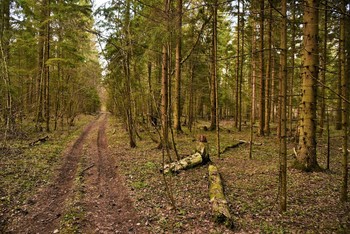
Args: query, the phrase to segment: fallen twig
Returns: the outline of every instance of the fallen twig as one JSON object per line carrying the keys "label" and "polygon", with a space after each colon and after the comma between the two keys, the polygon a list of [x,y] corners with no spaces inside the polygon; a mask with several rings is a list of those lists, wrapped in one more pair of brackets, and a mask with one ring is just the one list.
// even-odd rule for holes
{"label": "fallen twig", "polygon": [[[250,144],[252,142],[238,139],[234,139],[240,142],[246,143]],[[259,146],[264,145],[262,143],[254,142],[253,141],[253,145],[255,145]]]}
{"label": "fallen twig", "polygon": [[35,144],[40,142],[41,143],[46,142],[48,140],[49,136],[45,136],[45,137],[40,138],[37,140],[30,143],[29,142],[29,146],[34,146]]}
{"label": "fallen twig", "polygon": [[88,170],[95,166],[95,164],[91,164],[91,165],[82,170],[79,174],[81,176]]}

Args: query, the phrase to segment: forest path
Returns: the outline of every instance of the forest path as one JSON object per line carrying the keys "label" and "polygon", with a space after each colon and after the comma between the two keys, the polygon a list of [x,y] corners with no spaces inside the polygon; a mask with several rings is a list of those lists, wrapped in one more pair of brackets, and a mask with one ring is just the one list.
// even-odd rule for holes
{"label": "forest path", "polygon": [[102,113],[97,119],[88,124],[81,135],[66,151],[62,164],[58,171],[53,183],[41,189],[30,201],[26,206],[26,212],[13,220],[10,230],[14,233],[63,233],[75,232],[76,233],[143,233],[145,232],[140,225],[140,220],[124,185],[122,177],[118,174],[116,160],[109,151],[106,134],[105,132],[108,118],[108,113]]}

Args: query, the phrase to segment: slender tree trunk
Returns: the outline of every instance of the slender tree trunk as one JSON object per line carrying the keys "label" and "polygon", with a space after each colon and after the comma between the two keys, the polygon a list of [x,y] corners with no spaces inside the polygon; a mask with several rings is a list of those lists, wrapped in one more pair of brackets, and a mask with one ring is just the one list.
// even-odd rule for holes
{"label": "slender tree trunk", "polygon": [[148,110],[149,118],[153,118],[154,117],[153,102],[153,96],[152,79],[152,62],[148,62]]}
{"label": "slender tree trunk", "polygon": [[216,106],[215,114],[216,114],[215,118],[216,122],[215,124],[216,128],[217,152],[218,157],[220,158],[220,129],[219,124],[220,120],[219,111],[219,105],[218,90],[218,86],[217,65],[217,24],[218,0],[214,0],[213,19],[213,46],[212,63],[213,61],[212,68],[213,78],[214,82],[215,94],[215,108]]}
{"label": "slender tree trunk", "polygon": [[[336,125],[335,129],[337,130],[341,130],[342,128],[342,101],[341,97],[337,97],[337,101],[336,118]],[[337,84],[338,84],[337,88],[338,90],[338,94],[340,94],[342,93],[341,76],[342,78],[341,69],[341,62],[339,62],[338,76],[338,80]],[[341,54],[342,48],[343,46],[344,48],[344,42],[340,37],[339,39],[339,54]]]}
{"label": "slender tree trunk", "polygon": [[[46,131],[50,133],[50,70],[49,66],[45,64],[45,80],[46,82],[45,86],[46,90],[45,93],[46,93],[45,100],[45,109],[46,127]],[[45,0],[47,1],[46,6],[46,10],[45,8],[47,22],[46,25],[46,30],[45,47],[46,45],[45,54],[45,61],[49,60],[50,58],[50,19],[49,21],[50,15],[50,0]]]}
{"label": "slender tree trunk", "polygon": [[194,66],[192,60],[190,63],[190,74],[189,91],[189,99],[188,116],[188,127],[190,131],[192,131],[192,127],[194,118],[194,91],[193,87],[194,75]]}
{"label": "slender tree trunk", "polygon": [[40,20],[39,35],[38,48],[39,46],[38,53],[38,69],[36,89],[36,103],[37,107],[36,114],[36,131],[42,131],[42,127],[41,125],[44,120],[44,109],[46,106],[46,84],[47,78],[46,65],[47,45],[47,26],[48,22],[47,15],[48,0],[42,0],[40,7]]}
{"label": "slender tree trunk", "polygon": [[255,124],[256,116],[256,75],[257,77],[256,70],[256,58],[255,60],[256,54],[256,44],[255,25],[255,20],[253,21],[252,34],[252,55],[251,57],[252,61],[251,65],[252,73],[252,91],[252,99],[251,103],[252,107],[252,113],[251,111],[252,119],[251,117],[252,124]]}
{"label": "slender tree trunk", "polygon": [[[168,44],[167,42],[163,42],[162,49],[162,63],[161,84],[161,120],[162,142],[162,148],[167,150],[168,146],[168,94]],[[165,10],[166,18],[168,18],[169,9],[169,4],[168,0],[164,0],[164,6]]]}
{"label": "slender tree trunk", "polygon": [[241,94],[239,90],[240,84],[240,64],[241,66],[240,59],[240,48],[241,50],[240,43],[240,0],[238,0],[237,3],[237,27],[237,50],[236,59],[237,57],[236,64],[236,83],[235,102],[235,128],[239,130],[237,131],[240,131],[239,126],[239,107],[240,109],[239,102],[239,98]]}
{"label": "slender tree trunk", "polygon": [[10,0],[5,0],[0,4],[2,16],[1,20],[0,36],[0,52],[1,58],[0,65],[1,69],[0,73],[3,78],[5,89],[6,102],[5,119],[5,142],[6,140],[8,131],[12,131],[14,126],[13,125],[12,101],[11,84],[11,80],[9,68],[10,53],[9,49],[10,43],[9,37],[10,27]]}
{"label": "slender tree trunk", "polygon": [[[239,123],[238,130],[241,131],[242,129],[242,92],[243,80],[243,76],[244,58],[244,45],[245,41],[244,39],[245,37],[244,32],[245,34],[244,27],[245,27],[244,20],[244,16],[242,13],[241,18],[241,51],[240,51],[242,55],[241,57],[240,68],[240,73],[239,77],[240,81],[239,92],[240,93],[239,100]],[[243,12],[245,12],[245,8],[244,1],[242,3],[242,8]]]}
{"label": "slender tree trunk", "polygon": [[260,105],[259,109],[260,113],[259,119],[259,133],[260,137],[265,135],[264,129],[265,117],[265,74],[264,49],[264,17],[264,0],[260,0],[260,42],[259,46],[260,54],[260,65],[259,63],[260,71]]}
{"label": "slender tree trunk", "polygon": [[212,131],[216,129],[217,119],[216,120],[217,115],[216,110],[217,112],[216,101],[216,90],[217,92],[216,81],[217,77],[216,76],[216,53],[217,27],[217,18],[216,20],[217,14],[216,16],[217,10],[217,4],[216,0],[214,0],[213,7],[213,25],[212,40],[212,44],[211,67],[212,71],[211,72],[211,96],[210,94],[211,100],[211,124],[209,128]]}
{"label": "slender tree trunk", "polygon": [[292,3],[292,35],[291,54],[291,61],[292,65],[290,74],[290,81],[289,100],[289,133],[291,137],[293,134],[293,104],[294,86],[295,66],[295,57],[296,49],[295,44],[296,30],[295,23],[296,15],[296,11],[295,6],[296,8],[295,0],[293,0]]}
{"label": "slender tree trunk", "polygon": [[[338,97],[337,100],[336,120],[336,130],[341,130],[342,128],[342,101],[341,97]],[[341,61],[337,64],[339,64],[338,75],[338,94],[341,94],[342,92],[342,66]],[[341,37],[341,35],[340,34],[339,42],[339,54],[341,54],[344,47],[344,41]],[[340,20],[340,21],[342,20],[342,16]],[[342,32],[339,33],[341,34]],[[341,22],[339,23],[341,24]]]}
{"label": "slender tree trunk", "polygon": [[[342,119],[343,141],[342,145],[343,151],[343,179],[341,189],[341,201],[346,202],[348,199],[348,118],[349,104],[342,98]],[[341,93],[344,98],[348,98],[348,78],[346,75],[346,68],[345,63],[346,65],[345,42],[345,23],[346,13],[346,0],[341,0],[341,14],[342,12],[340,23],[340,62],[341,84]]]}
{"label": "slender tree trunk", "polygon": [[271,87],[271,82],[272,54],[272,7],[270,2],[269,11],[269,16],[267,32],[268,38],[267,37],[268,43],[268,55],[266,67],[266,71],[265,86],[266,90],[265,95],[265,114],[264,133],[267,135],[271,134],[270,133],[270,127],[271,101],[271,97],[270,93]]}
{"label": "slender tree trunk", "polygon": [[305,23],[303,33],[304,34],[303,41],[304,50],[303,55],[302,86],[301,118],[299,144],[299,152],[297,157],[296,166],[301,169],[308,171],[319,170],[316,155],[316,120],[317,82],[319,69],[318,40],[318,18],[319,0],[306,0],[304,3],[304,21]]}
{"label": "slender tree trunk", "polygon": [[[323,44],[321,65],[322,69],[321,74],[321,81],[324,85],[326,83],[326,79],[327,61],[327,57],[328,27],[328,2],[327,0],[325,4],[324,17],[323,31],[324,30]],[[326,105],[325,90],[325,86],[321,86],[321,101],[320,120],[319,124],[320,128],[320,136],[322,136],[324,131],[325,113]]]}
{"label": "slender tree trunk", "polygon": [[287,133],[286,129],[287,123],[287,105],[286,107],[287,101],[287,12],[286,8],[287,8],[286,0],[283,0],[281,4],[282,4],[282,8],[281,13],[282,13],[281,34],[281,54],[280,58],[281,62],[281,70],[282,70],[280,79],[281,83],[280,98],[280,107],[281,111],[280,122],[279,121],[281,132],[279,146],[280,148],[279,153],[280,167],[279,174],[280,172],[279,179],[279,189],[280,187],[279,196],[280,199],[279,204],[279,208],[281,212],[286,211],[287,201],[287,141],[286,143]]}
{"label": "slender tree trunk", "polygon": [[274,53],[272,53],[271,66],[271,92],[270,113],[270,118],[273,123],[275,122],[275,117],[276,113],[275,110],[276,96],[275,87],[276,79],[275,72],[276,74],[275,63],[275,57]]}
{"label": "slender tree trunk", "polygon": [[126,68],[126,97],[127,105],[126,112],[127,124],[129,139],[129,144],[131,148],[135,148],[136,146],[135,133],[133,115],[132,107],[131,94],[131,73],[130,69],[131,57],[130,28],[130,0],[126,0],[126,10],[125,23],[124,28],[125,26],[126,40],[126,49],[127,51],[126,56],[126,60],[125,64]]}
{"label": "slender tree trunk", "polygon": [[175,95],[174,116],[174,128],[176,132],[182,132],[180,118],[181,120],[181,108],[182,110],[181,103],[181,62],[182,58],[181,54],[182,42],[182,6],[183,8],[182,0],[178,0],[177,9],[177,28],[176,49],[176,54],[175,75]]}

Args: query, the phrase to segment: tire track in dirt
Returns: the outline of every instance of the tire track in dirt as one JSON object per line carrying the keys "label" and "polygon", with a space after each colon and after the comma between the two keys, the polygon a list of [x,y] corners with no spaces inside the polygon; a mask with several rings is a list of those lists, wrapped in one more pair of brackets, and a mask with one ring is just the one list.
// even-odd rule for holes
{"label": "tire track in dirt", "polygon": [[88,156],[88,160],[90,163],[94,163],[95,167],[86,174],[84,179],[85,197],[83,204],[86,215],[83,226],[83,233],[148,233],[140,225],[140,218],[137,214],[135,209],[126,189],[123,184],[123,179],[117,172],[117,164],[108,148],[107,138],[105,133],[108,116],[105,113],[98,123],[99,126],[97,136],[96,143],[92,140],[88,141],[92,144],[88,148],[93,149]]}
{"label": "tire track in dirt", "polygon": [[56,177],[53,183],[41,189],[37,193],[24,208],[25,212],[23,212],[17,217],[15,217],[11,223],[9,233],[53,233],[53,231],[59,227],[59,222],[61,217],[64,213],[64,203],[73,193],[73,181],[75,177],[78,163],[80,159],[83,145],[92,128],[95,124],[97,120],[94,120],[85,128],[83,132],[67,152],[64,157],[62,165],[59,169]]}
{"label": "tire track in dirt", "polygon": [[[9,233],[60,233],[60,223],[66,214],[74,205],[68,202],[76,195],[78,189],[82,194],[79,203],[83,208],[82,219],[77,220],[78,233],[148,233],[140,224],[140,218],[137,213],[129,196],[126,188],[123,184],[123,179],[117,172],[117,165],[112,153],[108,149],[107,137],[105,132],[108,118],[108,113],[102,113],[99,118],[91,122],[71,147],[66,150],[61,167],[58,170],[54,181],[49,185],[39,190],[35,196],[23,207],[22,212],[12,219],[8,228]],[[74,181],[77,177],[77,169],[82,160],[88,165],[93,165],[82,174],[78,175],[83,177],[82,188],[77,188]]]}

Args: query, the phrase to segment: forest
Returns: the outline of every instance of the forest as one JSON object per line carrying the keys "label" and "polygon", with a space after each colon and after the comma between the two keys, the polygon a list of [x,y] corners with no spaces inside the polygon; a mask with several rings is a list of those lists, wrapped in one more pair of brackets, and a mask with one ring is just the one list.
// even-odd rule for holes
{"label": "forest", "polygon": [[350,31],[350,2],[345,0],[68,0],[0,0],[0,233],[296,233],[350,233],[349,166],[350,42],[347,36]]}

